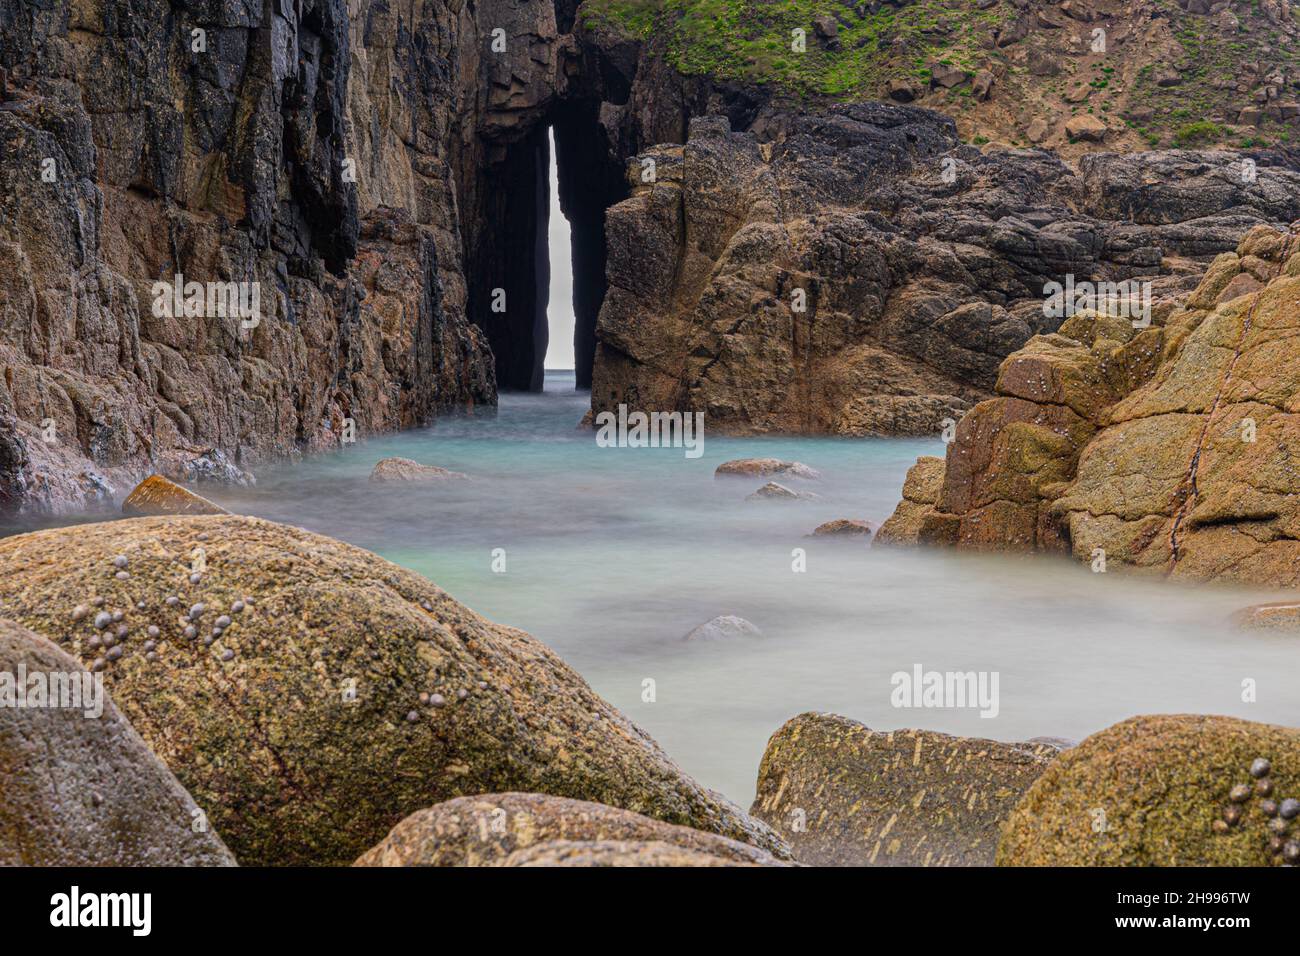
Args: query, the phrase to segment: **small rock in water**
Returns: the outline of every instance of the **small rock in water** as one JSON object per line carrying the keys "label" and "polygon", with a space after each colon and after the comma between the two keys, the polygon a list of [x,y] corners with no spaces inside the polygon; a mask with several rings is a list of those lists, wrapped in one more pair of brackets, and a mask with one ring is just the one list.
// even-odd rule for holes
{"label": "small rock in water", "polygon": [[468,479],[467,475],[436,466],[422,464],[410,459],[398,457],[390,457],[379,461],[374,467],[370,476],[371,482],[385,482],[389,481],[412,482],[460,479]]}
{"label": "small rock in water", "polygon": [[689,641],[703,641],[722,640],[743,637],[756,637],[762,635],[761,629],[745,619],[734,615],[723,615],[715,618],[694,628],[683,639]]}
{"label": "small rock in water", "polygon": [[756,476],[765,477],[774,475],[811,480],[821,478],[820,472],[800,462],[785,461],[774,458],[749,458],[732,460],[723,463],[715,469],[715,477],[735,476],[750,477]]}
{"label": "small rock in water", "polygon": [[846,536],[850,537],[869,536],[874,533],[875,527],[870,523],[864,520],[854,519],[836,519],[820,525],[812,531],[812,536]]}
{"label": "small rock in water", "polygon": [[754,501],[763,500],[809,500],[817,498],[815,494],[807,492],[798,492],[776,482],[769,482],[748,496],[746,500]]}

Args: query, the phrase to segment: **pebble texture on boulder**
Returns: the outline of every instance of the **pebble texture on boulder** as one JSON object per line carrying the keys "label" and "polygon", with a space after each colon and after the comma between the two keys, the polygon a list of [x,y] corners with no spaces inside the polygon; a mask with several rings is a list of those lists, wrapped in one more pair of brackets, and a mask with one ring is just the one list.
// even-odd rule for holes
{"label": "pebble texture on boulder", "polygon": [[1288,842],[1300,859],[1300,730],[1226,717],[1194,715],[1134,717],[1091,736],[1063,754],[1031,787],[1010,816],[997,856],[998,865],[1175,866],[1278,866]]}
{"label": "pebble texture on boulder", "polygon": [[[102,715],[89,718],[81,708],[0,706],[0,866],[234,866],[236,861],[194,801],[104,693]],[[28,677],[39,674],[45,683],[52,674],[79,680],[88,673],[80,663],[46,639],[0,618],[0,671],[18,679],[20,664]]]}
{"label": "pebble texture on boulder", "polygon": [[553,653],[526,633],[484,620],[426,580],[363,550],[302,530],[252,518],[215,516],[134,519],[33,533],[0,540],[0,597],[8,614],[102,672],[118,706],[204,808],[237,857],[245,864],[350,864],[407,815],[437,800],[483,792],[533,791],[596,801],[783,851],[781,839],[718,795],[690,780],[646,735],[600,698]]}
{"label": "pebble texture on boulder", "polygon": [[797,861],[816,865],[931,866],[993,865],[1001,826],[1019,799],[1059,751],[1044,744],[1006,743],[919,730],[876,732],[857,722],[836,715],[807,713],[790,720],[771,737],[760,765],[756,799],[750,812],[786,837]]}
{"label": "pebble texture on boulder", "polygon": [[734,863],[773,865],[779,862],[768,853],[753,846],[713,834],[671,824],[606,805],[534,793],[505,793],[457,798],[417,812],[400,822],[383,840],[356,860],[356,866],[501,866],[515,852],[562,841],[578,845],[609,842],[651,843]]}

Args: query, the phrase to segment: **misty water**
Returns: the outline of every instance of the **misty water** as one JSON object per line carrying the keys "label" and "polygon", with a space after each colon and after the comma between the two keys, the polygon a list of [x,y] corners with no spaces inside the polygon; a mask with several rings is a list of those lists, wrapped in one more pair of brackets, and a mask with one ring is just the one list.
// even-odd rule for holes
{"label": "misty water", "polygon": [[[1008,740],[1050,735],[1076,739],[1138,712],[1209,712],[1295,725],[1299,671],[1292,637],[1234,632],[1227,619],[1234,609],[1278,594],[1094,573],[1067,560],[1042,557],[985,557],[930,550],[871,549],[861,540],[807,539],[818,523],[843,516],[881,522],[894,507],[907,469],[919,453],[942,454],[939,441],[705,437],[703,457],[689,460],[681,449],[600,448],[589,431],[575,429],[588,405],[569,373],[549,373],[544,394],[502,394],[499,409],[444,416],[431,428],[372,439],[341,451],[261,470],[256,487],[211,495],[230,509],[304,527],[357,544],[423,574],[476,611],[536,635],[657,740],[689,773],[744,805],[752,799],[760,756],[770,735],[788,718],[807,710],[836,712],[880,730],[915,727]],[[927,670],[998,672],[999,714],[983,719],[976,710],[894,708],[890,676],[919,664]],[[752,455],[800,460],[824,473],[820,481],[789,482],[821,496],[813,502],[745,501],[762,479],[713,478],[720,461]],[[381,485],[367,481],[374,462],[393,454],[467,473],[473,480]],[[757,624],[763,636],[709,643],[683,641],[693,626],[729,613]],[[1242,680],[1256,681],[1258,701],[1242,702]],[[807,571],[792,571],[794,548],[806,548]],[[493,572],[493,549],[505,549],[505,573]],[[642,700],[645,680],[654,680],[655,701]]]}

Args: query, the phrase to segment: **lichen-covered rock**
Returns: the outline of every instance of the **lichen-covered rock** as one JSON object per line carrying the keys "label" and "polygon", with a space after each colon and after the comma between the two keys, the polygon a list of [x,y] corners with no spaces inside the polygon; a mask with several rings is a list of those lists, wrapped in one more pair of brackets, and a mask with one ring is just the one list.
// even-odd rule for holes
{"label": "lichen-covered rock", "polygon": [[371,482],[416,482],[467,479],[467,475],[438,466],[422,464],[410,459],[399,457],[390,457],[381,460],[375,464],[369,477]]}
{"label": "lichen-covered rock", "polygon": [[782,843],[768,828],[684,775],[654,742],[596,694],[545,646],[523,632],[486,621],[419,576],[351,546],[309,532],[252,518],[215,516],[132,519],[21,535],[0,540],[0,597],[8,614],[101,672],[120,709],[203,807],[236,855],[244,864],[346,864],[379,841],[400,819],[434,801],[474,793],[522,790],[591,800],[781,850]]}
{"label": "lichen-covered rock", "polygon": [[189,794],[149,748],[81,664],[45,638],[5,620],[0,620],[0,866],[232,866],[235,860]]}
{"label": "lichen-covered rock", "polygon": [[226,509],[160,475],[151,475],[140,483],[125,499],[122,506],[123,513],[129,516],[146,516],[192,514],[230,514]]}
{"label": "lichen-covered rock", "polygon": [[1045,744],[1006,743],[919,730],[876,732],[857,722],[836,715],[806,713],[787,721],[770,739],[759,769],[757,796],[750,813],[770,824],[788,840],[797,861],[821,865],[899,865],[922,866],[992,865],[1001,828],[1017,801],[1059,752]]}
{"label": "lichen-covered rock", "polygon": [[769,857],[765,861],[745,860],[724,856],[667,842],[618,840],[580,841],[557,840],[532,846],[512,853],[500,865],[510,867],[718,867],[788,866]]}
{"label": "lichen-covered rock", "polygon": [[1280,864],[1288,842],[1300,859],[1300,730],[1226,717],[1193,715],[1134,717],[1091,736],[1059,757],[1026,793],[1009,818],[997,856],[998,865],[1171,866],[1263,866]]}
{"label": "lichen-covered rock", "polygon": [[814,537],[869,537],[875,530],[874,526],[868,521],[857,519],[835,519],[819,525],[812,533]]}
{"label": "lichen-covered rock", "polygon": [[816,479],[821,477],[818,471],[802,463],[772,458],[748,458],[731,460],[720,464],[715,470],[715,476],[757,476],[766,477],[775,475],[790,478]]}
{"label": "lichen-covered rock", "polygon": [[942,490],[946,464],[943,458],[932,456],[921,456],[909,470],[903,488],[902,497],[894,512],[880,528],[873,541],[875,545],[905,545],[922,543],[923,531],[935,517],[935,508]]}
{"label": "lichen-covered rock", "polygon": [[[1070,317],[1055,335],[1038,336],[1004,362],[997,382],[998,397],[979,404],[960,421],[948,452],[939,500],[926,512],[904,497],[895,524],[910,529],[902,538],[986,549],[1063,551],[1087,562],[1104,552],[1108,567],[1132,567],[1174,575],[1292,586],[1300,585],[1300,473],[1291,451],[1300,445],[1300,420],[1292,409],[1300,395],[1293,336],[1300,311],[1300,247],[1295,236],[1261,226],[1248,232],[1236,252],[1218,257],[1196,291],[1183,302],[1167,299],[1153,306],[1151,328],[1134,328],[1132,322],[1087,312]],[[1242,270],[1268,282],[1254,291],[1226,298],[1222,293]]]}
{"label": "lichen-covered rock", "polygon": [[775,865],[776,858],[752,845],[601,804],[533,793],[503,793],[457,798],[417,812],[402,820],[383,840],[356,860],[356,866],[500,866],[515,852],[559,841],[587,844],[605,842],[652,842],[714,859],[750,864]]}

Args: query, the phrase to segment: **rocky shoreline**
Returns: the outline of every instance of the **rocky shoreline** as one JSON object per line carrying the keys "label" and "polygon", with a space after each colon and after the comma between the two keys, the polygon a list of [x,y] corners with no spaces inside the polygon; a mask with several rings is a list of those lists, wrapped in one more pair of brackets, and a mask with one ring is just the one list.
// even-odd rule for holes
{"label": "rocky shoreline", "polygon": [[[693,781],[650,739],[529,634],[486,621],[419,576],[367,552],[296,528],[241,516],[176,514],[43,531],[0,540],[0,670],[49,668],[100,676],[109,698],[103,722],[60,711],[0,709],[0,765],[10,768],[0,803],[0,862],[30,865],[91,864],[447,866],[609,866],[962,865],[1203,863],[1265,865],[1292,861],[1299,849],[1299,732],[1230,718],[1137,717],[1064,750],[1057,742],[1000,743],[915,730],[879,732],[833,714],[798,715],[772,735],[758,771],[757,798],[748,813]],[[38,795],[51,774],[65,780],[66,805],[52,806]],[[1242,785],[1259,799],[1241,800]]]}

